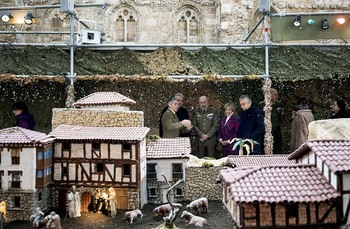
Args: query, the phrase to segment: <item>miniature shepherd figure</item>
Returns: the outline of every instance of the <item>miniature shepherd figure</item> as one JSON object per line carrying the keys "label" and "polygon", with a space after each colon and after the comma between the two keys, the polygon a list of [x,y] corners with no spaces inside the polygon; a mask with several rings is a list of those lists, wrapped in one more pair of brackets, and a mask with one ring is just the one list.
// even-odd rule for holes
{"label": "miniature shepherd figure", "polygon": [[44,220],[44,214],[41,210],[40,207],[38,207],[34,210],[36,211],[31,215],[30,219],[30,223],[31,221],[34,228],[40,228],[38,227],[43,225],[41,225],[43,218]]}
{"label": "miniature shepherd figure", "polygon": [[74,218],[81,217],[80,206],[81,208],[80,199],[80,192],[77,191],[75,185],[72,186],[72,191],[68,194],[67,199],[68,205],[69,203],[68,210],[68,214],[70,218]]}
{"label": "miniature shepherd figure", "polygon": [[110,187],[109,190],[109,194],[108,198],[109,200],[109,204],[110,216],[112,217],[116,216],[116,195],[115,191],[113,187]]}

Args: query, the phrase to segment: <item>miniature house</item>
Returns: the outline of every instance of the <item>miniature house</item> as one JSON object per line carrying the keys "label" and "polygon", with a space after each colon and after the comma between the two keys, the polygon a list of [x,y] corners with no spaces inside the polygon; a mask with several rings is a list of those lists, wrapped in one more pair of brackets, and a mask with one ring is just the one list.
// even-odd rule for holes
{"label": "miniature house", "polygon": [[136,103],[135,101],[125,96],[115,92],[96,92],[80,99],[74,103],[72,108],[54,108],[52,116],[52,130],[62,124],[79,126],[122,127],[144,127],[144,122],[143,111],[130,111],[130,106]]}
{"label": "miniature house", "polygon": [[94,109],[98,109],[102,110],[105,109],[112,110],[125,111],[129,111],[130,104],[131,105],[133,105],[137,103],[133,100],[123,95],[116,92],[96,92],[80,99],[74,103],[73,104],[74,108]]}
{"label": "miniature house", "polygon": [[0,187],[1,197],[0,201],[6,201],[7,207],[7,221],[22,220],[28,220],[31,215],[34,208],[39,207],[45,212],[51,208],[50,191],[48,186],[52,181],[52,171],[53,143],[54,139],[43,133],[38,132],[18,127],[14,127],[0,130]]}
{"label": "miniature house", "polygon": [[146,135],[150,129],[143,127],[93,127],[65,125],[60,125],[49,134],[56,138],[54,149],[54,174],[53,181],[58,194],[58,207],[65,209],[65,200],[67,191],[73,184],[78,188],[84,187],[84,191],[81,202],[82,208],[82,212],[86,211],[92,196],[93,190],[100,189],[114,188],[116,192],[117,204],[117,209],[131,209],[140,208],[147,202],[146,165]]}
{"label": "miniature house", "polygon": [[[185,172],[191,151],[190,138],[174,138],[172,139],[164,138],[150,141],[147,144],[147,177],[148,203],[163,203],[167,202],[166,195],[167,189],[177,181],[180,180],[185,179]],[[174,188],[174,198],[176,202],[184,200],[185,193],[184,186],[185,188],[184,181]],[[166,177],[169,183],[167,183],[162,174]]]}
{"label": "miniature house", "polygon": [[262,166],[238,167],[233,169],[221,170],[219,177],[221,181],[223,189],[223,202],[228,210],[233,220],[234,224],[233,228],[316,228],[321,225],[330,228],[334,228],[341,223],[341,200],[340,195],[328,182],[328,181],[314,165],[273,165],[271,166]]}
{"label": "miniature house", "polygon": [[291,154],[289,155],[289,159],[294,159],[300,164],[311,164],[317,167],[320,172],[337,191],[341,194],[342,198],[342,204],[343,224],[350,224],[349,214],[350,210],[350,140],[310,140],[305,143],[299,148]]}

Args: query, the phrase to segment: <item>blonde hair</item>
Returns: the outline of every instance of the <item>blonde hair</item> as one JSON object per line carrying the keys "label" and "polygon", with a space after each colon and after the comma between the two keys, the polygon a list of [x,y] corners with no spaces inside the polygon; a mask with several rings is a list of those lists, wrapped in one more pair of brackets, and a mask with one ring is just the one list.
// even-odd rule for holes
{"label": "blonde hair", "polygon": [[228,108],[232,108],[230,109],[234,112],[236,112],[236,105],[234,103],[230,102],[228,104],[227,102],[224,106],[224,109]]}

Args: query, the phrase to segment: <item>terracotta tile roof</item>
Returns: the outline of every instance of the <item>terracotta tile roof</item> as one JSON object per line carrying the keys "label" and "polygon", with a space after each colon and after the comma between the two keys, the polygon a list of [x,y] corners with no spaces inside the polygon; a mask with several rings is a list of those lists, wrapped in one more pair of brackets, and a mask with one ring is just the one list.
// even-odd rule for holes
{"label": "terracotta tile roof", "polygon": [[43,143],[53,141],[54,139],[44,133],[38,132],[19,127],[10,127],[12,128],[1,129],[0,132],[0,144],[28,144]]}
{"label": "terracotta tile roof", "polygon": [[249,166],[268,166],[273,164],[276,165],[296,164],[296,160],[289,160],[287,155],[279,154],[281,155],[252,155],[246,156],[233,155],[228,157],[228,161],[232,164],[238,166],[236,167]]}
{"label": "terracotta tile roof", "polygon": [[315,167],[311,165],[279,165],[281,166],[259,167],[245,167],[232,169],[222,170],[221,169],[219,177],[225,185],[229,185],[229,190],[235,202],[248,203],[256,202],[263,203],[280,203],[284,202],[297,203],[318,202],[322,202],[327,200],[332,201],[341,196],[328,182],[326,178],[322,176],[319,170]]}
{"label": "terracotta tile roof", "polygon": [[52,131],[49,135],[53,136],[59,140],[137,140],[139,141],[144,139],[150,128],[142,127],[88,127],[80,126],[64,125],[60,125]]}
{"label": "terracotta tile roof", "polygon": [[147,159],[156,159],[177,158],[189,158],[191,151],[190,139],[188,138],[181,137],[177,138],[161,138],[157,140],[147,142]]}
{"label": "terracotta tile roof", "polygon": [[96,105],[106,105],[123,104],[132,105],[137,103],[133,100],[119,93],[115,92],[96,92],[91,94],[80,99],[74,103],[73,104],[74,107],[78,107]]}
{"label": "terracotta tile roof", "polygon": [[289,159],[297,159],[302,157],[309,152],[314,152],[318,158],[320,158],[329,168],[332,172],[337,173],[341,173],[350,172],[350,140],[310,140],[305,143],[299,148],[288,156]]}

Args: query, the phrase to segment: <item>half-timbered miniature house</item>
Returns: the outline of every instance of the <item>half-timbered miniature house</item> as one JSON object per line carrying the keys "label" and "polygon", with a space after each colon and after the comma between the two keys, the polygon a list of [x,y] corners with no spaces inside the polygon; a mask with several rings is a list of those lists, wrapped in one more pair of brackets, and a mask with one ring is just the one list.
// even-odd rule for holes
{"label": "half-timbered miniature house", "polygon": [[[167,138],[160,138],[160,139],[149,141],[147,144],[147,176],[148,198],[148,203],[163,203],[167,202],[166,196],[166,192],[169,187],[169,184],[172,185],[179,180],[185,179],[185,169],[189,160],[191,151],[190,138],[175,138],[171,139]],[[174,197],[175,201],[180,201],[184,200],[185,193],[184,186],[185,188],[184,181],[174,189]],[[162,174],[166,177],[169,183],[166,182]]]}
{"label": "half-timbered miniature house", "polygon": [[271,166],[262,166],[242,167],[220,171],[219,180],[220,178],[223,188],[223,202],[228,210],[233,220],[234,224],[233,228],[334,228],[341,223],[341,200],[340,195],[328,182],[328,181],[314,165],[273,165]]}
{"label": "half-timbered miniature house", "polygon": [[65,204],[66,191],[73,185],[84,192],[82,195],[82,212],[86,211],[94,191],[98,189],[107,189],[112,187],[116,190],[117,206],[118,209],[130,209],[141,208],[147,201],[146,164],[146,135],[150,129],[143,127],[89,127],[65,125],[60,125],[49,134],[56,138],[54,149],[54,176],[53,180],[58,193],[58,204],[60,208],[64,208]]}
{"label": "half-timbered miniature house", "polygon": [[36,207],[40,207],[44,211],[49,210],[51,206],[50,191],[48,186],[52,181],[52,171],[53,143],[54,139],[43,133],[38,132],[18,127],[13,127],[0,130],[0,193],[1,191],[0,201],[6,201],[7,205],[7,216],[9,221],[18,220],[28,220],[33,211]]}
{"label": "half-timbered miniature house", "polygon": [[326,177],[329,183],[340,193],[342,197],[343,221],[344,224],[350,224],[350,219],[349,215],[350,211],[350,140],[309,140],[299,148],[291,154],[289,155],[289,159],[295,159],[297,163],[304,164],[313,164],[318,168],[322,175]]}

